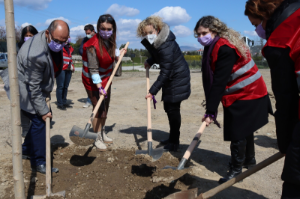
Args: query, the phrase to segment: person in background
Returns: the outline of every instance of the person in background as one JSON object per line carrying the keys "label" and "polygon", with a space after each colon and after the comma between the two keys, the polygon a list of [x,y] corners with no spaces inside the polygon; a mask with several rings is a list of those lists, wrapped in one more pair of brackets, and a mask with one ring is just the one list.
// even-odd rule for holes
{"label": "person in background", "polygon": [[[83,38],[81,45],[79,49],[79,52],[82,57],[83,51],[83,46],[89,39],[93,37],[96,33],[94,29],[94,26],[91,24],[87,24],[84,28],[85,34],[86,32],[86,37]],[[84,103],[83,108],[87,108],[92,105],[92,103],[89,97],[88,97],[85,104]]]}
{"label": "person in background", "polygon": [[[30,157],[31,167],[33,172],[46,173],[46,124],[45,122],[46,118],[53,118],[50,109],[47,105],[46,100],[50,95],[54,86],[55,76],[59,75],[62,69],[63,63],[63,53],[62,49],[68,40],[69,34],[69,27],[67,23],[61,20],[54,20],[49,26],[47,30],[39,32],[31,39],[24,43],[17,56],[17,64],[19,80],[20,94],[20,106],[26,115],[32,122],[31,126],[25,138],[25,140],[22,146],[22,155],[26,155]],[[52,168],[52,172],[58,172],[58,168]]]}
{"label": "person in background", "polygon": [[[18,48],[20,49],[25,42],[30,39],[35,35],[39,33],[38,32],[37,29],[33,26],[31,25],[29,25],[25,27],[22,29],[21,37],[21,41],[18,44]],[[28,131],[30,127],[31,123],[30,119],[25,115],[21,109],[21,121],[22,133],[22,137],[24,137],[25,138]],[[25,159],[28,157],[24,156]]]}
{"label": "person in background", "polygon": [[251,23],[256,29],[257,34],[262,38],[268,40],[262,50],[262,54],[266,59],[270,68],[272,88],[275,97],[276,103],[275,121],[278,147],[280,152],[285,154],[285,159],[283,171],[281,177],[284,182],[282,192],[282,199],[300,199],[300,122],[299,118],[300,114],[299,105],[300,81],[300,53],[299,49],[300,39],[300,0],[247,0],[245,8],[245,13]]}
{"label": "person in background", "polygon": [[[98,20],[97,25],[98,34],[94,35],[91,39],[86,42],[83,47],[83,53],[82,57],[83,61],[82,80],[87,93],[92,102],[93,107],[94,109],[101,95],[105,95],[106,96],[92,122],[94,132],[98,134],[95,145],[99,151],[106,151],[107,149],[105,143],[113,143],[112,139],[108,137],[104,131],[104,128],[107,117],[111,95],[111,88],[110,84],[108,90],[104,89],[112,73],[116,57],[116,38],[117,28],[116,23],[113,17],[109,14],[105,14],[100,16]],[[120,51],[124,51],[126,52],[125,48]]]}
{"label": "person in background", "polygon": [[69,36],[67,44],[64,46],[63,51],[63,68],[61,72],[56,78],[57,90],[56,88],[57,108],[61,110],[66,110],[66,108],[71,108],[73,107],[68,104],[67,103],[67,95],[69,84],[71,80],[72,74],[75,70],[72,60],[72,54],[74,50],[72,46],[70,45],[71,41],[71,39]]}
{"label": "person in background", "polygon": [[254,142],[254,132],[268,123],[268,115],[273,113],[265,82],[255,63],[252,59],[249,49],[239,33],[229,28],[219,19],[212,16],[203,16],[196,24],[194,30],[195,36],[200,44],[204,46],[204,53],[202,63],[202,75],[204,91],[206,99],[206,112],[202,120],[209,124],[213,122],[217,123],[216,118],[219,105],[222,101],[224,112],[224,141],[231,141],[230,147],[231,153],[231,161],[229,165],[229,171],[226,176],[220,179],[218,183],[223,183],[235,177],[241,173],[243,166],[247,168],[256,164]]}
{"label": "person in background", "polygon": [[164,150],[171,151],[178,151],[180,140],[179,141],[180,135],[181,120],[180,107],[182,101],[188,99],[191,93],[190,76],[190,71],[187,62],[186,62],[177,42],[175,36],[167,24],[163,23],[161,18],[157,16],[150,16],[144,20],[138,25],[137,32],[137,36],[143,40],[141,42],[152,56],[144,64],[146,68],[150,68],[155,63],[160,65],[160,73],[157,79],[151,87],[145,99],[149,98],[152,100],[157,93],[162,89],[162,100],[164,104],[164,109],[167,114],[169,122],[170,130],[169,138],[160,142],[164,146]]}
{"label": "person in background", "polygon": [[31,25],[29,25],[27,26],[22,29],[21,35],[21,39],[19,43],[18,44],[19,49],[21,48],[24,43],[35,35],[39,33],[38,32],[37,29],[33,26]]}

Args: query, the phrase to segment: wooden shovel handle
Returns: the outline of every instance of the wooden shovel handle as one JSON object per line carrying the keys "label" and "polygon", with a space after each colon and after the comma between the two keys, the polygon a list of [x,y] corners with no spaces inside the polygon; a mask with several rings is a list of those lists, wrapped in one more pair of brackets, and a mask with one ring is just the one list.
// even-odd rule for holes
{"label": "wooden shovel handle", "polygon": [[[112,73],[104,89],[106,90],[104,91],[107,91],[115,75],[115,73],[116,73],[121,62],[124,55],[124,50],[120,55],[117,64],[116,64]],[[90,124],[91,124],[97,113],[102,102],[104,98],[104,95],[101,95],[100,98],[97,103],[92,113],[88,122]],[[129,42],[127,42],[124,48],[127,49],[129,44]]]}
{"label": "wooden shovel handle", "polygon": [[[147,116],[148,120],[147,131],[147,140],[148,142],[152,142],[152,129],[151,112],[151,99],[149,98],[147,98]],[[148,94],[150,89],[149,71],[149,68],[147,68],[146,71],[146,77],[147,89],[147,93],[145,94]]]}
{"label": "wooden shovel handle", "polygon": [[221,191],[231,186],[237,182],[238,182],[264,168],[268,166],[276,161],[280,159],[284,156],[282,153],[279,152],[265,160],[253,167],[244,172],[232,179],[210,190],[202,194],[195,199],[207,199],[215,195]]}
{"label": "wooden shovel handle", "polygon": [[[51,154],[50,137],[50,119],[48,116],[46,119],[46,192],[47,196],[50,196],[51,194]],[[46,102],[49,109],[50,111],[50,98],[46,98]]]}
{"label": "wooden shovel handle", "polygon": [[191,154],[199,141],[200,138],[202,134],[206,127],[207,123],[204,121],[200,127],[197,134],[195,136],[190,145],[185,153],[183,157],[184,159],[188,160]]}

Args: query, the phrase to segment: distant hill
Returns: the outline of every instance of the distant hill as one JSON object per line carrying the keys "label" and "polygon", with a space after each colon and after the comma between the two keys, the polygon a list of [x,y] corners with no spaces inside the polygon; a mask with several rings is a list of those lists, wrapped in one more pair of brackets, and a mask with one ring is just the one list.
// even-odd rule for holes
{"label": "distant hill", "polygon": [[190,46],[180,46],[181,51],[196,51],[200,49]]}

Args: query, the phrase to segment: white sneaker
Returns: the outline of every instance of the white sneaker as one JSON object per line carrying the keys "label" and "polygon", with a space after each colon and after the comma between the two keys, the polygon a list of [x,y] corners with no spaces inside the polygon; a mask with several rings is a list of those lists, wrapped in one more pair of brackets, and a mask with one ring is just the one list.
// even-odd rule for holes
{"label": "white sneaker", "polygon": [[113,143],[113,139],[108,137],[104,131],[103,129],[102,133],[102,137],[104,141],[104,143],[111,144]]}
{"label": "white sneaker", "polygon": [[83,108],[87,108],[92,105],[90,104],[92,103],[87,102],[83,105]]}
{"label": "white sneaker", "polygon": [[97,135],[98,135],[96,140],[94,144],[96,146],[97,150],[102,151],[106,151],[107,149],[107,148],[103,141],[101,134],[101,132],[98,132]]}

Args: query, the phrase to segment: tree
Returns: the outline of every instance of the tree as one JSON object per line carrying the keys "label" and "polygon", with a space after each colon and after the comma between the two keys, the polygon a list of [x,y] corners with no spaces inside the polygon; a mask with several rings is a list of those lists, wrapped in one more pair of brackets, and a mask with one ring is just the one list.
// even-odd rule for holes
{"label": "tree", "polygon": [[76,43],[74,44],[76,44],[79,45],[77,44],[81,45],[82,41],[84,38],[85,37],[81,35],[77,35],[75,41],[76,39]]}
{"label": "tree", "polygon": [[15,26],[16,41],[19,42],[21,41],[22,29],[22,27],[21,26],[17,26],[16,28]]}
{"label": "tree", "polygon": [[4,26],[0,26],[0,41],[6,41],[6,31]]}

